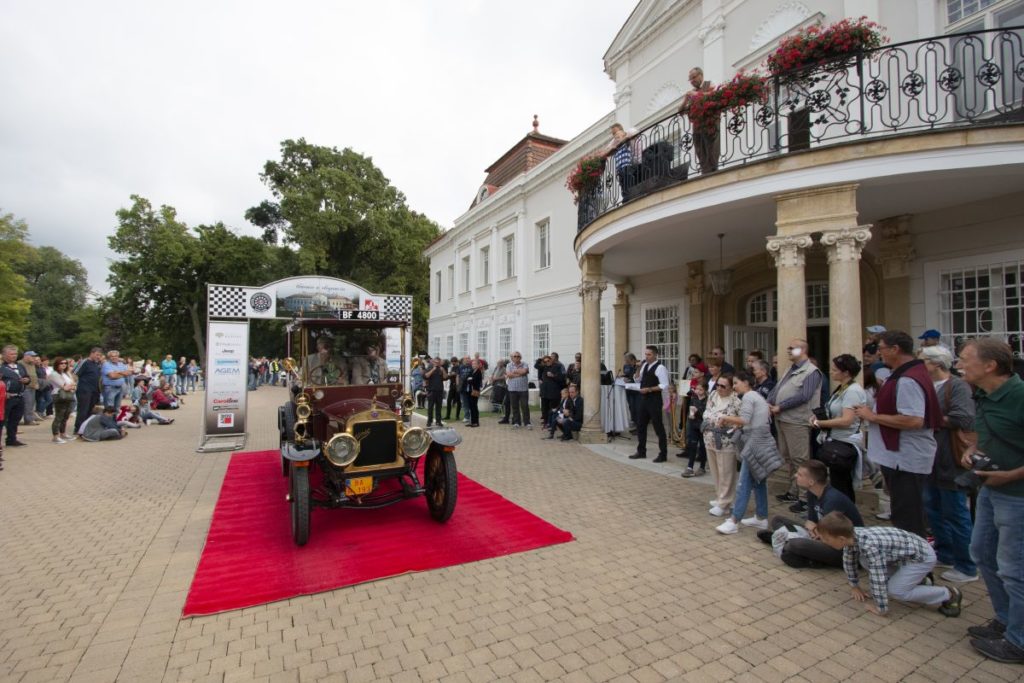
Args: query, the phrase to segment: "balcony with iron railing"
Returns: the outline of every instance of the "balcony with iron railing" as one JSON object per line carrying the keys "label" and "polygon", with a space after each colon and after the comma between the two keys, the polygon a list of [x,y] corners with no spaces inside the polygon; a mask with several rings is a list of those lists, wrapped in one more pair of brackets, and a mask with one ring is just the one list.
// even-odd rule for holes
{"label": "balcony with iron railing", "polygon": [[597,185],[578,199],[578,231],[627,203],[680,183],[791,154],[804,154],[825,147],[952,129],[1024,124],[1024,26],[961,33],[888,45],[765,79],[765,101],[748,103],[724,112],[717,127],[717,169],[700,169],[691,119],[677,113],[646,127],[625,143],[632,153],[624,155],[609,154]]}

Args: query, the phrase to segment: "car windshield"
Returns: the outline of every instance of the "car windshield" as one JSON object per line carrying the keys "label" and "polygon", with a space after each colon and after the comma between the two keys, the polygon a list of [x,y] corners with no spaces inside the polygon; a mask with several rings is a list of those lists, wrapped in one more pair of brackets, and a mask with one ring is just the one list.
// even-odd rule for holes
{"label": "car windshield", "polygon": [[296,370],[302,386],[339,386],[380,384],[399,381],[401,366],[401,330],[397,328],[364,328],[306,325],[295,331],[297,338],[293,338],[292,348],[297,365]]}

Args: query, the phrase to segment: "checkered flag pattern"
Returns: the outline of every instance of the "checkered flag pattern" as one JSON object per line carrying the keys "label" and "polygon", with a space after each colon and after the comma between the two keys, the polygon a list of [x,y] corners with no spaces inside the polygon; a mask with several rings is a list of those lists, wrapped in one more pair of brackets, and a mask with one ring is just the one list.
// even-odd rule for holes
{"label": "checkered flag pattern", "polygon": [[215,285],[208,285],[208,318],[247,318],[246,299],[246,289],[242,287]]}
{"label": "checkered flag pattern", "polygon": [[383,320],[394,321],[402,321],[411,322],[413,310],[413,296],[385,296],[381,316]]}

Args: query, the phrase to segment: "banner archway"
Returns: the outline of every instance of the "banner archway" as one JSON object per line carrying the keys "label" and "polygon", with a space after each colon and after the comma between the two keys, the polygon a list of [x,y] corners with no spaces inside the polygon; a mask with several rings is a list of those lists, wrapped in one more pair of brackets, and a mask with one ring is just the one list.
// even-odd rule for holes
{"label": "banner archway", "polygon": [[[207,352],[205,361],[206,393],[199,451],[238,450],[245,445],[247,416],[247,383],[249,352],[249,321],[253,319],[291,320],[297,316],[393,322],[405,325],[406,343],[388,347],[385,351],[389,366],[393,361],[408,368],[410,364],[413,298],[409,295],[373,294],[350,282],[334,278],[318,276],[298,276],[277,281],[259,287],[207,284]],[[403,346],[407,351],[404,359],[398,350]]]}

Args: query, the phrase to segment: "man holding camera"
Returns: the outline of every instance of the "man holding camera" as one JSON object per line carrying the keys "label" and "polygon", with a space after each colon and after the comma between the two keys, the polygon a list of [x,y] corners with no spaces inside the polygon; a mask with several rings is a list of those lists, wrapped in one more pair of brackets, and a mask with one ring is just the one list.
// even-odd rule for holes
{"label": "man holding camera", "polygon": [[966,381],[977,387],[975,427],[978,444],[966,451],[962,464],[974,470],[982,485],[977,499],[976,514],[971,543],[971,554],[987,586],[995,617],[986,624],[968,628],[972,646],[986,657],[1002,662],[1024,664],[1024,382],[1013,371],[1013,354],[1009,344],[989,338],[969,341],[960,352],[960,368]]}

